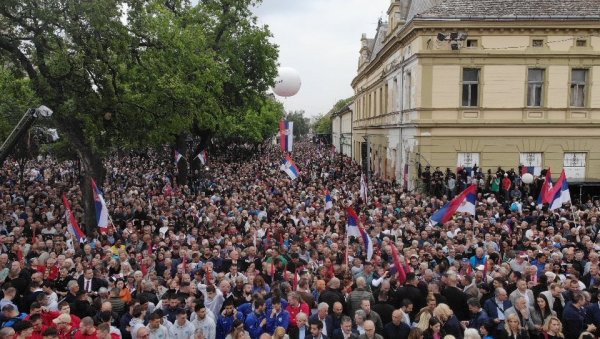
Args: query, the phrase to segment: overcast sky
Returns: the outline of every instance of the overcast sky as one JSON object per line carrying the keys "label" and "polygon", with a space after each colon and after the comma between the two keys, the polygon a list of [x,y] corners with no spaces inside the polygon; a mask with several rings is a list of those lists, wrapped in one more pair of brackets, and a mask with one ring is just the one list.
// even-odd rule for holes
{"label": "overcast sky", "polygon": [[374,37],[379,17],[384,17],[391,0],[263,0],[262,4],[254,10],[261,24],[268,25],[273,35],[273,42],[279,46],[279,65],[294,68],[300,73],[302,85],[298,94],[292,98],[279,98],[284,104],[286,111],[295,110],[305,110],[309,117],[328,112],[338,100],[352,96],[353,92],[350,83],[356,74],[360,45],[361,33],[366,33],[369,38]]}

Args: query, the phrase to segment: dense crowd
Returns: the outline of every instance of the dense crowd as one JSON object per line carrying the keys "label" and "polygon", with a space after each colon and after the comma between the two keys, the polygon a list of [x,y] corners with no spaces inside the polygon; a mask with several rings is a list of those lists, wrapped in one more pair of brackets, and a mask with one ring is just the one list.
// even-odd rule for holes
{"label": "dense crowd", "polygon": [[[78,220],[84,221],[77,163],[42,157],[28,163],[22,181],[18,164],[7,161],[0,172],[0,281],[2,292],[0,338],[176,338],[231,339],[288,338],[294,339],[515,338],[593,338],[600,334],[598,201],[590,201],[551,212],[535,203],[540,180],[525,186],[513,171],[488,173],[488,178],[468,175],[464,169],[443,179],[444,184],[432,191],[432,173],[426,180],[427,193],[407,192],[393,181],[374,178],[368,183],[368,201],[359,198],[361,168],[346,157],[331,154],[329,147],[299,141],[291,154],[300,170],[300,177],[292,181],[279,169],[282,154],[275,144],[255,150],[242,145],[212,149],[207,168],[192,174],[189,186],[174,185],[175,167],[167,152],[118,153],[107,159],[107,176],[101,184],[113,224],[104,235],[87,229],[85,242],[79,243],[68,231],[61,196],[66,192]],[[431,225],[430,215],[475,179],[478,187],[476,215],[457,215],[444,225]],[[374,245],[374,255],[368,260],[364,240],[346,236],[347,206],[358,210],[360,221]],[[325,197],[330,192],[334,205],[326,210]]]}

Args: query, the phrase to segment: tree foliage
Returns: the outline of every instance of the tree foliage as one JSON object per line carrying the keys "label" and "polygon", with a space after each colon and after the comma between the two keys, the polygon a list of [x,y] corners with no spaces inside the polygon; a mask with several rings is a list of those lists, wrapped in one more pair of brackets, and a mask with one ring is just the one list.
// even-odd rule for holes
{"label": "tree foliage", "polygon": [[[196,132],[214,134],[226,131],[230,121],[244,121],[246,113],[270,122],[271,117],[257,117],[271,109],[261,107],[266,104],[265,93],[276,75],[277,48],[268,41],[270,34],[267,28],[258,26],[249,8],[257,2],[250,0],[204,0],[193,6],[186,0],[110,0],[79,1],[65,0],[1,0],[0,7],[0,55],[13,68],[16,80],[30,83],[37,101],[54,110],[53,122],[81,159],[88,222],[92,222],[89,177],[96,177],[101,185],[104,176],[103,157],[115,147],[133,147],[172,142],[182,134]],[[242,132],[256,139],[267,134],[251,130]],[[237,127],[244,126],[254,129],[253,125],[240,123]]]}
{"label": "tree foliage", "polygon": [[314,121],[313,128],[316,134],[321,134],[332,135],[332,123],[331,119],[334,113],[338,112],[352,102],[353,97],[344,99],[338,100],[330,110],[326,114],[317,116]]}
{"label": "tree foliage", "polygon": [[292,111],[287,114],[286,120],[293,121],[293,131],[294,137],[299,139],[307,135],[310,131],[310,119],[304,116],[305,112],[304,110],[298,110],[296,111]]}

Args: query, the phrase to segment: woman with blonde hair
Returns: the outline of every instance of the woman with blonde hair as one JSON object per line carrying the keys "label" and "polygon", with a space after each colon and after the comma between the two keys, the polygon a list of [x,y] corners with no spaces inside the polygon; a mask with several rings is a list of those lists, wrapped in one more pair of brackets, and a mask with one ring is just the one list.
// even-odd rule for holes
{"label": "woman with blonde hair", "polygon": [[461,327],[460,322],[453,312],[447,304],[441,303],[433,309],[433,316],[437,318],[441,322],[442,326],[442,331],[445,333],[453,336],[457,339],[463,339],[463,332]]}
{"label": "woman with blonde hair", "polygon": [[464,332],[464,339],[481,339],[481,337],[476,329],[472,328],[467,328]]}
{"label": "woman with blonde hair", "polygon": [[529,339],[528,332],[521,325],[520,320],[517,314],[513,313],[506,317],[504,328],[499,332],[499,338],[504,339]]}
{"label": "woman with blonde hair", "polygon": [[423,333],[424,332],[428,329],[429,329],[429,321],[432,317],[432,315],[428,309],[424,308],[415,316],[415,322],[412,327],[416,327],[420,329]]}
{"label": "woman with blonde hair", "polygon": [[543,326],[542,331],[538,339],[557,339],[564,338],[562,331],[562,324],[559,318],[553,315],[547,318]]}

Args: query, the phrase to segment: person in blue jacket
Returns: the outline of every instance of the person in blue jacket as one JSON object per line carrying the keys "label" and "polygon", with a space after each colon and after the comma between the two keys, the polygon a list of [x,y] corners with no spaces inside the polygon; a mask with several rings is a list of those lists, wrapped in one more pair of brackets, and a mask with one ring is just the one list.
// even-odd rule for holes
{"label": "person in blue jacket", "polygon": [[225,339],[228,334],[232,331],[233,327],[233,323],[236,318],[237,311],[234,306],[233,301],[226,301],[224,305],[224,309],[218,316],[216,327],[216,339]]}
{"label": "person in blue jacket", "polygon": [[250,335],[251,339],[258,339],[264,333],[266,333],[267,318],[265,314],[266,305],[263,299],[257,298],[254,302],[254,311],[247,315],[244,324],[245,329]]}
{"label": "person in blue jacket", "polygon": [[272,298],[272,310],[267,320],[267,332],[272,335],[277,327],[283,327],[287,331],[289,325],[290,317],[289,312],[283,309],[282,303],[281,299],[277,298]]}

